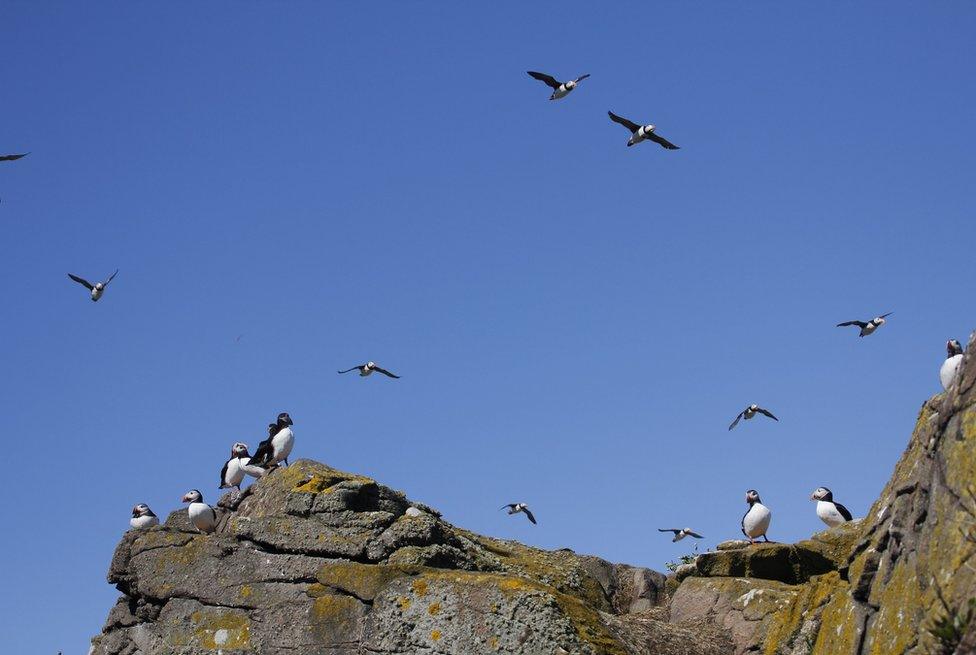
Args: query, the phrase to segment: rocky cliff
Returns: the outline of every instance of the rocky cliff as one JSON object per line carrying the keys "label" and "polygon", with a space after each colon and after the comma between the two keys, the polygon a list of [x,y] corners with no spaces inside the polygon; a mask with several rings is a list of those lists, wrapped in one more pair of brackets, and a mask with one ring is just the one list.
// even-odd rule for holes
{"label": "rocky cliff", "polygon": [[187,524],[185,511],[174,512],[160,528],[126,534],[114,553],[108,577],[122,594],[92,646],[94,654],[300,653],[307,654],[452,654],[725,655],[750,652],[797,655],[976,653],[976,624],[967,605],[976,592],[976,571],[969,559],[976,549],[976,368],[971,345],[957,385],[924,404],[912,439],[893,476],[866,518],[799,543],[753,546],[730,541],[667,578],[651,570],[616,564],[565,550],[549,552],[469,533],[444,521],[436,511],[374,481],[304,459],[272,473],[242,493],[230,493],[220,501],[220,524],[215,535],[199,535]]}

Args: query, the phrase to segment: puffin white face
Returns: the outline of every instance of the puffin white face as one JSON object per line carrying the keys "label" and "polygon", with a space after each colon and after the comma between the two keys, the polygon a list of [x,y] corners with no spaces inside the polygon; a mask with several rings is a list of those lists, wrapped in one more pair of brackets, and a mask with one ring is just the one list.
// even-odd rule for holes
{"label": "puffin white face", "polygon": [[881,317],[876,317],[873,322],[874,323],[879,326],[885,324],[887,320]]}
{"label": "puffin white face", "polygon": [[193,489],[186,493],[182,498],[182,502],[187,503],[191,503],[202,502],[202,494],[197,490]]}
{"label": "puffin white face", "polygon": [[656,128],[657,127],[653,124],[649,124],[644,127],[644,131],[647,133],[653,132]]}
{"label": "puffin white face", "polygon": [[750,505],[757,502],[761,502],[758,492],[755,490],[751,489],[746,492],[746,502],[750,504]]}
{"label": "puffin white face", "polygon": [[822,487],[818,487],[811,495],[811,500],[823,500],[828,497],[832,495],[831,491],[829,489]]}
{"label": "puffin white face", "polygon": [[241,442],[237,442],[232,445],[231,457],[240,457],[247,456],[248,452],[248,448],[246,444]]}
{"label": "puffin white face", "polygon": [[150,512],[150,508],[145,503],[141,503],[134,506],[132,510],[132,515],[134,518],[146,515]]}
{"label": "puffin white face", "polygon": [[376,362],[370,361],[366,363],[366,368],[371,370],[375,368],[376,364],[374,363]]}
{"label": "puffin white face", "polygon": [[760,407],[756,404],[751,404],[749,408],[750,411],[752,412],[756,412],[759,408]]}
{"label": "puffin white face", "polygon": [[963,350],[961,344],[958,340],[952,339],[947,342],[947,348],[948,356],[951,357],[956,355],[963,354]]}

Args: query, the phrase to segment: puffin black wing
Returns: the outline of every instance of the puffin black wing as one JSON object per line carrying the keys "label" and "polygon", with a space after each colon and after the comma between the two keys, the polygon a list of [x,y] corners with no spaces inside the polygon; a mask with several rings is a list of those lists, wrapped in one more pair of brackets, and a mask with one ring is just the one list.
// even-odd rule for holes
{"label": "puffin black wing", "polygon": [[777,418],[769,411],[765,409],[761,408],[757,408],[757,411],[768,417],[773,419],[774,420],[778,421],[778,418]]}
{"label": "puffin black wing", "polygon": [[657,143],[666,149],[673,150],[680,149],[679,147],[660,136],[656,132],[652,132],[646,137]]}
{"label": "puffin black wing", "polygon": [[16,154],[4,155],[0,156],[0,161],[12,161],[20,159],[24,157],[30,153],[24,153],[22,154]]}
{"label": "puffin black wing", "polygon": [[95,286],[86,280],[82,278],[69,273],[68,277],[78,283],[83,285],[91,291]]}
{"label": "puffin black wing", "polygon": [[869,324],[866,322],[854,320],[855,321],[849,321],[840,323],[836,325],[837,327],[856,326],[862,329]]}
{"label": "puffin black wing", "polygon": [[524,508],[523,511],[532,524],[537,524],[537,522],[534,516],[531,511],[527,508]]}
{"label": "puffin black wing", "polygon": [[226,475],[228,468],[230,460],[228,460],[223,466],[220,473],[220,484],[218,488],[225,488],[230,485],[226,485]]}
{"label": "puffin black wing", "polygon": [[704,538],[703,536],[697,533],[688,531],[690,532],[686,532],[687,535],[696,538],[700,539]]}
{"label": "puffin black wing", "polygon": [[119,271],[119,269],[116,269],[113,273],[104,283],[105,287],[106,286],[112,281]]}
{"label": "puffin black wing", "polygon": [[561,86],[561,82],[557,81],[555,78],[550,75],[538,72],[532,71],[527,71],[528,74],[535,79],[543,82],[552,88],[557,89]]}
{"label": "puffin black wing", "polygon": [[250,463],[260,466],[264,465],[273,458],[273,452],[272,439],[270,436],[269,438],[260,442]]}
{"label": "puffin black wing", "polygon": [[850,511],[843,505],[834,501],[833,505],[834,504],[837,510],[846,521],[850,521],[854,519]]}
{"label": "puffin black wing", "polygon": [[584,74],[573,80],[577,83],[591,76],[589,75],[591,74]]}
{"label": "puffin black wing", "polygon": [[514,503],[511,503],[504,505],[500,508],[499,507],[499,511],[507,508],[508,509],[512,509],[517,505]]}
{"label": "puffin black wing", "polygon": [[735,428],[743,416],[744,415],[744,411],[739,413],[739,414],[735,419],[730,425],[728,429],[730,431]]}
{"label": "puffin black wing", "polygon": [[893,312],[889,312],[881,315],[879,318],[885,318],[890,315],[894,313]]}
{"label": "puffin black wing", "polygon": [[373,370],[383,374],[391,378],[398,379],[401,377],[394,374],[378,366],[374,366]]}
{"label": "puffin black wing", "polygon": [[359,366],[354,366],[354,367],[344,370],[338,371],[339,374],[342,374],[350,372],[355,370],[359,370],[363,367]]}
{"label": "puffin black wing", "polygon": [[671,532],[676,534],[680,532],[680,529],[658,529],[658,531],[663,532]]}
{"label": "puffin black wing", "polygon": [[751,504],[749,508],[743,516],[740,522],[740,527],[742,532],[749,540],[750,536],[746,533],[744,525],[744,521],[745,519],[748,515],[752,508]]}
{"label": "puffin black wing", "polygon": [[607,112],[611,120],[628,128],[632,133],[637,132],[640,128],[640,126],[629,120],[625,118],[619,116],[610,111]]}

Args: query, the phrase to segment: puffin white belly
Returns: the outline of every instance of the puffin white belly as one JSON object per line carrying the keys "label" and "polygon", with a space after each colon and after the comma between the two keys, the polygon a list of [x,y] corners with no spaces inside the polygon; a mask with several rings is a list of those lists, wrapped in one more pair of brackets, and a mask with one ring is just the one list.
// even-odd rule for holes
{"label": "puffin white belly", "polygon": [[940,378],[943,388],[947,390],[950,385],[957,374],[963,359],[963,355],[959,354],[946,359],[943,363],[940,370]]}
{"label": "puffin white belly", "polygon": [[190,503],[188,507],[188,513],[190,521],[196,528],[202,532],[210,533],[215,531],[216,524],[214,511],[207,503]]}
{"label": "puffin white belly", "polygon": [[568,95],[573,89],[571,88],[566,88],[565,86],[561,86],[560,88],[554,91],[553,95],[553,99],[560,99]]}
{"label": "puffin white belly", "polygon": [[130,525],[133,529],[140,530],[144,530],[154,526],[159,525],[159,520],[157,516],[143,515],[145,516],[141,516],[130,518]]}
{"label": "puffin white belly", "polygon": [[249,457],[239,458],[241,471],[245,474],[256,478],[261,478],[267,473],[266,469],[256,465],[251,465]]}
{"label": "puffin white belly", "polygon": [[747,536],[754,539],[766,534],[771,518],[771,513],[769,509],[760,503],[754,503],[743,519],[743,528]]}
{"label": "puffin white belly", "polygon": [[863,337],[871,334],[879,327],[873,324],[867,324],[862,330],[863,332]]}
{"label": "puffin white belly", "polygon": [[290,427],[285,427],[272,438],[272,448],[273,456],[276,462],[280,462],[288,458],[293,447],[294,443],[294,435]]}
{"label": "puffin white belly", "polygon": [[245,475],[242,459],[245,462],[249,462],[249,458],[231,458],[228,463],[223,486],[230,487],[239,486],[243,480]]}
{"label": "puffin white belly", "polygon": [[93,301],[97,301],[101,296],[103,292],[103,289],[101,289],[95,288],[91,290],[91,298]]}
{"label": "puffin white belly", "polygon": [[847,522],[846,520],[837,509],[833,502],[818,501],[816,509],[817,515],[824,523],[831,527],[841,525]]}

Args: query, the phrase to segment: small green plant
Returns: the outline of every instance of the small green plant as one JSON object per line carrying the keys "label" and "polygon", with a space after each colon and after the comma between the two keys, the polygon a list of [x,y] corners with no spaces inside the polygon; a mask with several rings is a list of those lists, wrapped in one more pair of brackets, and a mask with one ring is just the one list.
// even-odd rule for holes
{"label": "small green plant", "polygon": [[970,623],[976,614],[976,598],[970,598],[965,610],[952,611],[946,606],[947,613],[934,621],[934,625],[926,630],[935,638],[937,648],[936,655],[952,655],[955,651],[963,638]]}
{"label": "small green plant", "polygon": [[673,573],[680,565],[692,563],[696,560],[697,555],[693,554],[681,555],[677,561],[670,561],[665,564],[666,568]]}

